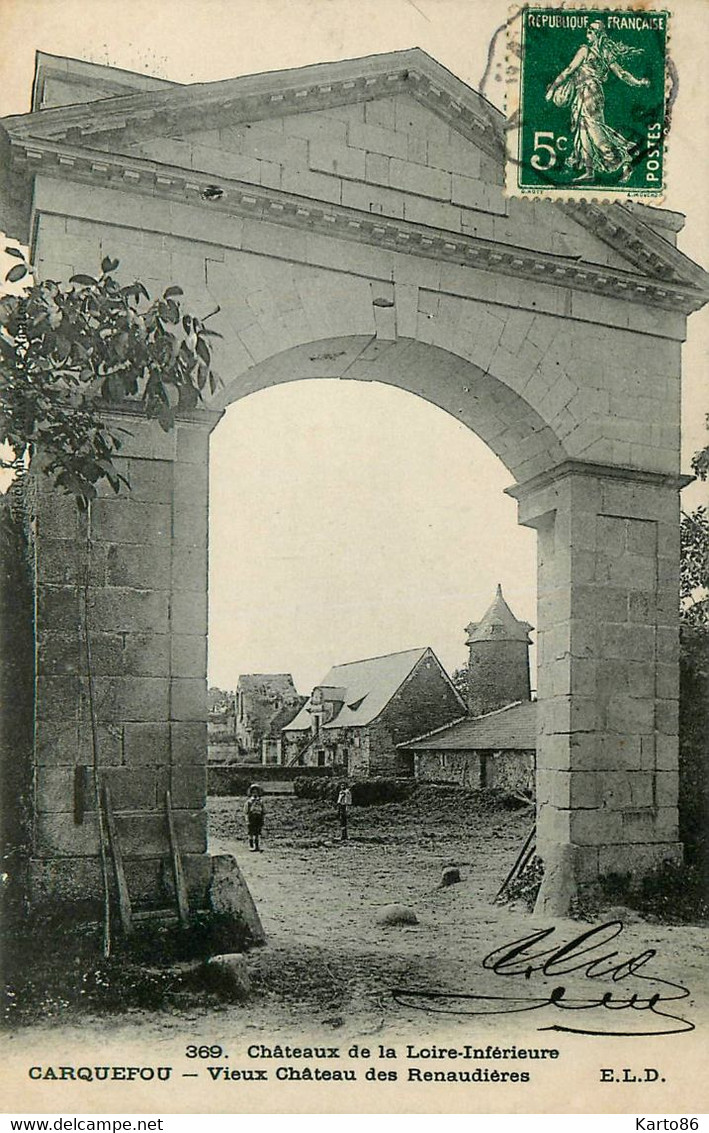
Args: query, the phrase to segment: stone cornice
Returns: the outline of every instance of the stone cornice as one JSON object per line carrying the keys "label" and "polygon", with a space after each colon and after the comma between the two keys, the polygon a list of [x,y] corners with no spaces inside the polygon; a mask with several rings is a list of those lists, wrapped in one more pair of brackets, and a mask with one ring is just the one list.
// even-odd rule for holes
{"label": "stone cornice", "polygon": [[643,483],[659,487],[667,487],[680,490],[694,481],[695,477],[690,475],[661,473],[649,470],[610,465],[606,465],[576,460],[568,460],[545,472],[527,481],[504,489],[505,493],[521,502],[532,494],[571,476],[584,476],[596,479],[618,479],[635,483]]}
{"label": "stone cornice", "polygon": [[114,134],[137,139],[178,130],[185,132],[314,111],[406,93],[433,110],[488,153],[502,159],[504,144],[504,117],[495,107],[420,49],[415,49],[270,73],[111,98],[94,103],[47,109],[28,115],[9,116],[1,122],[14,137],[31,137],[77,142],[101,137],[106,145]]}
{"label": "stone cornice", "polygon": [[558,206],[574,220],[591,230],[607,244],[618,249],[625,258],[644,272],[649,271],[660,278],[669,276],[686,283],[690,283],[707,293],[707,272],[619,203],[611,208],[606,204],[580,200],[568,202],[558,202]]}
{"label": "stone cornice", "polygon": [[576,259],[515,246],[359,210],[245,182],[220,178],[218,199],[209,199],[209,191],[214,189],[214,175],[158,163],[149,159],[110,154],[41,140],[30,139],[12,142],[13,166],[20,171],[108,187],[165,200],[186,201],[211,212],[256,219],[320,233],[488,271],[688,313],[701,307],[707,295],[701,289],[672,281],[661,283],[646,276],[582,262]]}
{"label": "stone cornice", "polygon": [[40,110],[43,90],[47,81],[53,79],[95,88],[98,98],[120,97],[139,92],[152,91],[164,88],[174,88],[183,85],[169,80],[103,64],[91,63],[83,60],[37,51],[35,58],[35,72],[32,99],[32,112]]}
{"label": "stone cornice", "polygon": [[[181,136],[188,132],[321,110],[405,93],[429,109],[460,134],[502,164],[504,153],[505,115],[421,49],[415,48],[362,58],[333,62],[200,84],[181,85],[65,107],[52,108],[2,119],[0,123],[15,141],[85,146],[114,154],[144,137]],[[653,275],[660,288],[669,281],[709,295],[707,274],[643,221],[619,204],[570,202],[556,204],[646,275]],[[686,309],[693,310],[702,302],[690,304]]]}
{"label": "stone cornice", "polygon": [[[208,429],[210,433],[223,417],[226,410],[220,409],[216,410],[204,403],[193,409],[180,409],[175,412],[176,425],[185,426],[194,426],[200,429]],[[151,424],[160,427],[157,422],[147,417],[144,407],[141,402],[126,400],[119,403],[110,403],[99,400],[95,404],[104,418],[129,419],[144,424]]]}

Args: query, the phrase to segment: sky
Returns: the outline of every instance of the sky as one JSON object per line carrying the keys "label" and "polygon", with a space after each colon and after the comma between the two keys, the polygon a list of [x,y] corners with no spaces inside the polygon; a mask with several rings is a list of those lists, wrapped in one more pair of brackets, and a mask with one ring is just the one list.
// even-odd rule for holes
{"label": "sky", "polygon": [[[230,407],[212,438],[210,517],[210,683],[233,689],[240,672],[291,672],[300,691],[307,693],[333,664],[429,644],[449,671],[465,661],[464,625],[482,616],[499,581],[516,616],[536,624],[536,533],[516,524],[516,503],[503,493],[511,476],[475,434],[442,411],[401,390],[377,384],[318,380],[286,384],[254,394]],[[507,0],[120,0],[0,0],[2,36],[0,114],[20,113],[28,109],[36,49],[144,72],[183,82],[204,81],[418,46],[479,90],[491,40],[507,15]],[[681,0],[682,19],[673,20],[671,43],[680,83],[669,153],[667,206],[688,214],[680,245],[696,259],[709,261],[709,213],[701,199],[709,174],[704,115],[707,38],[692,33],[707,11],[703,0]],[[692,316],[685,356],[684,465],[705,440],[703,417],[709,405],[705,375],[709,312]],[[504,92],[494,67],[484,93],[499,106]]]}
{"label": "sky", "polygon": [[[465,662],[464,627],[484,614],[499,580],[515,613],[534,624],[536,533],[516,524],[516,503],[503,493],[511,475],[478,438],[456,419],[412,394],[379,384],[318,379],[272,387],[232,405],[212,438],[210,549],[212,579],[210,646],[213,674],[232,675],[228,637],[252,642],[250,671],[292,671],[298,688],[305,691],[323,678],[330,665],[430,644],[449,671]],[[214,631],[226,623],[232,628],[222,641]]]}

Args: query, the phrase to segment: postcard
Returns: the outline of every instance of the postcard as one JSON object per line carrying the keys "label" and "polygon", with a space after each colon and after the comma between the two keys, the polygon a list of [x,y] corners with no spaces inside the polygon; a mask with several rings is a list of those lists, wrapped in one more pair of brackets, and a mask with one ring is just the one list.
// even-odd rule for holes
{"label": "postcard", "polygon": [[683,1115],[686,1130],[707,1107],[707,633],[708,219],[707,26],[702,2],[508,5],[507,0],[123,0],[4,0],[0,69],[0,375],[3,405],[2,909],[5,1016],[0,1073],[6,1114],[430,1113]]}

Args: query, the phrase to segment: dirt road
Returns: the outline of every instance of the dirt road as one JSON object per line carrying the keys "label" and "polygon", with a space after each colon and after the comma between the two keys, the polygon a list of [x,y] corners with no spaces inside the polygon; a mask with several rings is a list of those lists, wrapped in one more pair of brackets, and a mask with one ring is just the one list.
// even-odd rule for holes
{"label": "dirt road", "polygon": [[[482,968],[482,959],[493,949],[551,926],[532,918],[522,904],[498,907],[492,901],[529,828],[531,810],[511,811],[495,807],[476,811],[459,797],[432,791],[406,803],[353,809],[349,842],[341,843],[331,809],[300,799],[270,799],[264,853],[250,853],[244,843],[239,808],[230,800],[212,800],[212,826],[224,847],[236,853],[260,911],[269,940],[268,948],[253,954],[250,961],[261,1007],[302,1021],[365,1030],[394,1025],[401,1031],[421,1029],[421,1013],[392,998],[392,988],[492,991],[506,993],[503,980]],[[653,947],[659,952],[652,972],[695,989],[706,987],[705,927],[650,924],[628,910],[620,914],[627,922],[619,939],[604,949],[623,958]],[[551,980],[536,972],[526,981],[535,994],[546,994],[561,981],[578,995],[590,996],[586,974],[570,972]],[[394,903],[411,907],[418,917],[418,925],[386,927],[376,922],[383,906]],[[594,927],[591,922],[557,921],[554,943],[560,944]],[[444,866],[458,865],[462,881],[444,889],[439,884]],[[608,981],[590,992],[599,996],[614,984]]]}
{"label": "dirt road", "polygon": [[[430,789],[403,803],[353,808],[349,842],[341,843],[333,807],[291,796],[269,799],[263,853],[250,853],[245,835],[242,799],[211,799],[212,846],[235,853],[257,903],[268,938],[268,946],[253,950],[247,958],[254,990],[247,1004],[229,1003],[207,994],[177,994],[169,1006],[155,1012],[134,1009],[111,1019],[111,1033],[117,1041],[138,1037],[160,1046],[192,1033],[210,1042],[283,1041],[327,1030],[343,1041],[358,1035],[420,1035],[422,1026],[470,1026],[470,1003],[439,1003],[393,994],[397,990],[547,997],[560,982],[578,998],[654,993],[656,984],[619,984],[610,977],[591,984],[584,970],[506,979],[482,965],[489,951],[554,926],[554,936],[534,946],[536,950],[562,944],[595,926],[581,921],[559,920],[553,925],[530,916],[523,906],[494,906],[493,899],[531,824],[531,809],[511,810],[463,795]],[[617,962],[656,949],[643,972],[690,988],[680,1015],[706,1014],[706,927],[650,923],[629,912],[621,935],[602,954],[618,952]],[[475,1014],[476,1032],[499,1036],[519,1024],[520,1014],[488,1017]],[[382,907],[394,903],[412,908],[418,924],[387,926],[377,923]],[[82,1038],[93,1025],[90,1020],[54,1019],[27,1029],[36,1034],[65,1022],[64,1038]],[[461,882],[444,889],[439,886],[442,870],[451,863],[459,866]],[[105,1030],[105,1019],[94,1025]]]}

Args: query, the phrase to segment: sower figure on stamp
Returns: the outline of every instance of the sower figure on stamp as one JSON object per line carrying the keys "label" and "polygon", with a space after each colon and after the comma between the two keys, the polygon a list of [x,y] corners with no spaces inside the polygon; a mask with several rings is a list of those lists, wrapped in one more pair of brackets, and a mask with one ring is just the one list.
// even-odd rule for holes
{"label": "sower figure on stamp", "polygon": [[265,810],[260,787],[256,785],[251,785],[244,810],[247,822],[250,850],[260,852],[260,846],[259,842],[263,827]]}
{"label": "sower figure on stamp", "polygon": [[581,46],[569,65],[560,73],[547,89],[546,98],[561,107],[571,106],[572,151],[567,160],[569,167],[582,170],[575,181],[592,180],[595,172],[610,173],[622,169],[621,181],[627,181],[631,175],[634,144],[606,124],[604,85],[610,72],[631,87],[649,87],[648,78],[637,78],[621,67],[621,60],[642,54],[642,50],[611,40],[601,20],[595,20],[588,26],[586,43]]}
{"label": "sower figure on stamp", "polygon": [[342,782],[340,786],[337,801],[337,808],[341,831],[341,840],[348,840],[348,811],[352,804],[352,793],[346,782]]}

